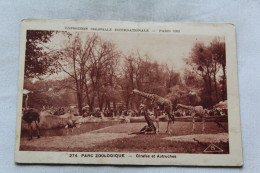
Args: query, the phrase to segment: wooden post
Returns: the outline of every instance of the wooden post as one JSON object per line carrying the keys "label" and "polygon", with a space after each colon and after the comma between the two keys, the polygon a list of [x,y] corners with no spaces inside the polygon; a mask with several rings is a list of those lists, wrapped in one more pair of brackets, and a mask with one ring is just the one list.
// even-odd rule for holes
{"label": "wooden post", "polygon": [[202,132],[204,132],[205,128],[205,115],[202,115]]}
{"label": "wooden post", "polygon": [[28,106],[27,101],[28,103],[28,96],[29,98],[28,94],[26,94],[25,105],[25,109],[28,110]]}
{"label": "wooden post", "polygon": [[192,116],[192,133],[195,129],[195,114],[190,115]]}

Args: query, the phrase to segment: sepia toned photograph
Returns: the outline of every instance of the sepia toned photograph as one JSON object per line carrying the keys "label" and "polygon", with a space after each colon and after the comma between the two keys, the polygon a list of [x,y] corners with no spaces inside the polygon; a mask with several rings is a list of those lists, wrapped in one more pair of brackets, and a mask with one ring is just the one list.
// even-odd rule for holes
{"label": "sepia toned photograph", "polygon": [[[227,59],[234,59],[227,56],[228,46],[226,32],[182,33],[182,29],[164,26],[153,28],[146,27],[138,28],[128,25],[104,26],[94,25],[88,26],[86,21],[84,26],[79,26],[64,24],[64,29],[37,27],[29,27],[23,30],[24,39],[21,43],[22,70],[20,67],[20,98],[18,95],[17,134],[17,152],[34,152],[55,153],[67,153],[67,159],[81,159],[80,163],[89,163],[85,159],[107,159],[107,163],[120,163],[120,157],[134,159],[154,159],[169,159],[166,164],[176,165],[173,159],[178,159],[178,154],[189,154],[194,156],[221,155],[229,157],[232,146],[230,142],[230,125],[234,116],[240,118],[239,113],[235,115],[230,114],[230,104],[237,103],[230,100],[228,87],[230,74]],[[52,163],[69,163],[70,161],[54,161]],[[240,136],[240,126],[235,125]],[[110,158],[119,160],[109,162]],[[239,107],[233,106],[233,108],[239,111]],[[150,164],[144,160],[142,164]],[[238,103],[238,93],[234,93],[237,95],[236,99]]]}

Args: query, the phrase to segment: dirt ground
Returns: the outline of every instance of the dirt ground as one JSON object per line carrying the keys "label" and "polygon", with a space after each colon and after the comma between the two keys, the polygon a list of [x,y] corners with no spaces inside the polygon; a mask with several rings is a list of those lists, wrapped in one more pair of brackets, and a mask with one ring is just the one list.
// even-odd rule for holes
{"label": "dirt ground", "polygon": [[97,144],[106,142],[110,140],[118,139],[122,138],[126,138],[131,137],[127,134],[121,133],[95,133],[89,132],[84,134],[69,136],[58,136],[42,137],[39,139],[34,139],[29,141],[26,137],[21,139],[20,147],[21,145],[20,150],[24,150],[51,151],[70,151],[74,149],[82,148],[86,148],[93,147]]}
{"label": "dirt ground", "polygon": [[[78,134],[66,136],[43,136],[39,139],[34,138],[30,141],[25,137],[21,138],[20,150],[27,151],[75,151],[82,152],[80,151],[89,152],[142,152],[165,153],[202,153],[209,144],[213,143],[222,148],[224,153],[229,153],[228,138],[228,134],[224,133],[224,129],[223,129],[213,122],[207,123],[205,132],[201,132],[201,123],[197,122],[196,127],[194,132],[191,131],[191,123],[187,122],[175,122],[173,128],[173,137],[165,133],[167,123],[160,123],[160,135],[128,135],[128,133],[139,131],[146,123],[126,123],[113,125]],[[227,127],[227,123],[222,123],[222,125]],[[197,143],[194,138],[198,141]]]}
{"label": "dirt ground", "polygon": [[220,133],[216,134],[197,134],[189,135],[177,136],[173,136],[164,138],[162,139],[169,140],[179,142],[196,142],[195,140],[199,141],[203,143],[214,143],[227,142],[229,141],[228,134],[229,133]]}

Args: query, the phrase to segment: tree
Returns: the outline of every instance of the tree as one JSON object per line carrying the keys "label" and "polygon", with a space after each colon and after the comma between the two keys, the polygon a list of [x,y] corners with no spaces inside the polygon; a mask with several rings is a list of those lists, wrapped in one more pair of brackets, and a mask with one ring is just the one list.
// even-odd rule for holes
{"label": "tree", "polygon": [[44,75],[51,74],[57,72],[57,64],[58,66],[56,59],[52,58],[51,58],[53,54],[55,54],[57,50],[56,49],[52,49],[49,47],[45,45],[49,43],[50,43],[52,38],[57,34],[61,34],[64,36],[69,38],[71,35],[69,32],[65,31],[55,31],[33,30],[27,30],[26,38],[26,42],[25,63],[25,77],[28,78],[39,78]]}
{"label": "tree", "polygon": [[225,99],[226,92],[225,73],[225,46],[224,42],[220,42],[220,38],[215,38],[211,43],[209,46],[206,46],[202,43],[195,43],[193,48],[188,59],[186,59],[187,64],[189,64],[191,68],[192,66],[192,71],[200,77],[204,82],[204,88],[203,86],[204,94],[203,98],[204,102],[203,105],[206,107],[211,107],[218,102],[219,102],[220,97],[219,96],[219,91],[220,85],[218,81],[221,77],[219,71],[222,66],[223,71],[222,84],[222,99]]}
{"label": "tree", "polygon": [[207,103],[206,107],[212,107],[213,103],[212,96],[213,91],[212,90],[212,76],[213,72],[212,70],[213,64],[213,60],[209,50],[203,43],[195,43],[195,44],[192,50],[189,58],[187,61],[188,64],[192,67],[193,71],[203,79],[205,86],[205,92],[206,96],[205,98]]}
{"label": "tree", "polygon": [[[119,57],[117,57],[113,59],[115,60],[110,61],[106,68],[106,72],[104,76],[104,94],[106,106],[109,110],[111,109],[110,104],[111,100],[113,103],[113,107],[116,108],[116,102],[120,101],[122,99],[120,94],[117,94],[122,92],[119,83],[119,67],[118,69],[119,62]],[[121,53],[120,54],[121,56]]]}
{"label": "tree", "polygon": [[227,99],[226,81],[226,55],[225,46],[225,42],[220,40],[220,38],[215,38],[211,43],[210,48],[216,62],[218,64],[221,66],[223,75],[221,80],[222,90],[222,95],[221,100],[223,101]]}
{"label": "tree", "polygon": [[90,52],[90,49],[92,49],[90,41],[93,38],[89,37],[88,38],[84,45],[78,33],[77,33],[75,37],[70,38],[69,41],[64,49],[59,50],[54,53],[52,58],[57,60],[58,67],[70,77],[74,83],[75,84],[73,90],[75,90],[77,98],[78,108],[79,114],[82,115],[83,113],[82,109],[83,105],[85,88],[86,78],[86,73],[87,73],[89,69],[87,64],[88,64]]}
{"label": "tree", "polygon": [[38,77],[47,73],[52,63],[52,60],[47,57],[46,56],[46,52],[44,51],[44,47],[41,46],[42,43],[46,43],[50,41],[50,39],[53,35],[54,31],[42,31],[28,30],[26,36],[26,43],[25,62],[25,77],[29,78]]}
{"label": "tree", "polygon": [[25,88],[30,91],[29,95],[28,106],[41,109],[44,106],[67,106],[72,102],[70,94],[70,90],[66,88],[61,88],[61,84],[65,81],[42,80],[39,80],[33,83],[30,79],[25,79],[24,82],[24,88]]}
{"label": "tree", "polygon": [[97,97],[98,105],[100,109],[101,110],[102,110],[105,99],[106,93],[106,89],[104,89],[108,86],[113,88],[115,76],[115,73],[118,60],[120,57],[120,53],[116,48],[114,44],[110,42],[101,40],[102,39],[98,36],[97,35],[95,43],[96,42],[95,46],[91,51],[89,58],[90,61],[89,72],[90,85],[94,92]]}
{"label": "tree", "polygon": [[132,53],[124,58],[124,65],[122,70],[122,74],[120,80],[120,84],[122,91],[122,97],[124,98],[124,102],[128,110],[129,105],[131,108],[138,107],[141,101],[146,101],[142,97],[131,94],[133,89],[136,88],[139,90],[149,93],[153,93],[164,97],[170,92],[169,88],[176,85],[180,82],[180,74],[169,69],[167,65],[160,65],[155,61],[151,61],[150,57],[146,54],[141,55],[139,51],[135,51],[137,52]]}
{"label": "tree", "polygon": [[133,90],[135,86],[134,85],[134,75],[135,71],[134,58],[131,56],[125,56],[124,59],[124,65],[122,71],[123,75],[122,73],[120,80],[120,84],[122,91],[122,95],[126,108],[127,109],[128,109],[130,104],[131,104],[132,90]]}
{"label": "tree", "polygon": [[[111,71],[113,76],[114,72],[113,69],[120,54],[116,49],[114,44],[108,41],[104,41],[96,34],[90,34],[83,38],[80,37],[79,33],[76,33],[65,42],[65,47],[58,50],[49,52],[49,55],[51,55],[51,59],[55,59],[59,70],[67,74],[69,78],[73,81],[74,85],[73,89],[75,90],[77,97],[79,115],[83,114],[82,110],[85,99],[88,105],[89,105],[90,111],[93,111],[95,100],[97,100],[99,108],[102,109],[104,103],[104,99],[106,95],[104,89],[108,84],[106,78]],[[113,77],[110,81],[110,84],[113,85]]]}

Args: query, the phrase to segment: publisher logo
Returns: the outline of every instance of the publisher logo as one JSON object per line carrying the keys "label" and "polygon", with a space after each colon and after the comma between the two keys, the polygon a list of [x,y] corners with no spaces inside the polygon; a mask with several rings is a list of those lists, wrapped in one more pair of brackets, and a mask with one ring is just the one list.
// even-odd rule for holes
{"label": "publisher logo", "polygon": [[223,152],[223,150],[217,146],[213,144],[211,144],[202,152]]}

